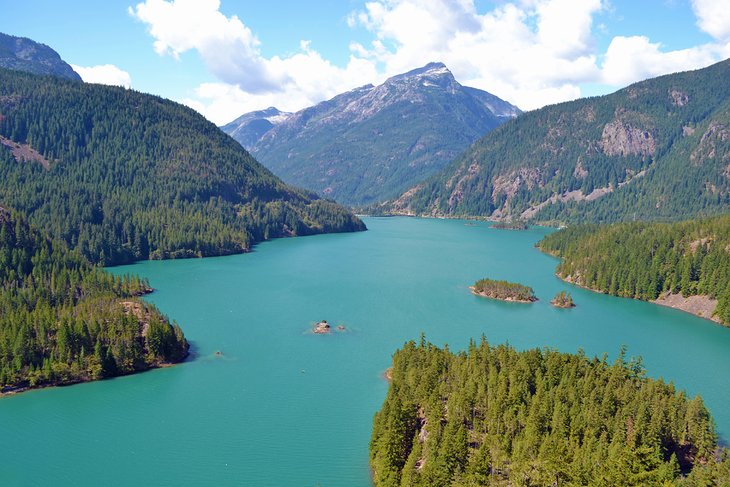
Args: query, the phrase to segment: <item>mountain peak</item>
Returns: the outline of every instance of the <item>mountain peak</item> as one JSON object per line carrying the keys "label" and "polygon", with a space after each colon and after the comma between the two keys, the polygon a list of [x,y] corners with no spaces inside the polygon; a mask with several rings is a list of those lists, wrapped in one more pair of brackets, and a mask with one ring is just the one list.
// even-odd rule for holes
{"label": "mountain peak", "polygon": [[293,114],[288,112],[283,112],[275,107],[270,107],[265,109],[246,113],[229,123],[220,127],[225,132],[232,136],[248,150],[267,132],[275,126],[287,120]]}
{"label": "mountain peak", "polygon": [[27,38],[12,36],[0,32],[0,68],[3,68],[43,75],[50,75],[82,82],[81,77],[61,58],[59,54],[50,47]]}
{"label": "mountain peak", "polygon": [[418,78],[426,77],[433,78],[444,78],[455,81],[453,75],[446,65],[440,62],[432,62],[422,67],[414,69],[405,73],[393,76],[386,80],[385,84]]}
{"label": "mountain peak", "polygon": [[298,112],[276,127],[272,127],[253,144],[229,127],[222,127],[273,171],[291,182],[330,198],[354,205],[364,205],[393,196],[436,172],[485,133],[520,113],[519,109],[487,92],[462,86],[443,63],[434,62],[394,77],[377,86],[367,85],[351,90]]}

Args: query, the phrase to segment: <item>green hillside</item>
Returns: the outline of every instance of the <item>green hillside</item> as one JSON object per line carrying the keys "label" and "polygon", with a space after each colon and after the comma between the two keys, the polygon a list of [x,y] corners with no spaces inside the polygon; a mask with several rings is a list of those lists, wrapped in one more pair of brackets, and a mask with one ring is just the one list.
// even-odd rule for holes
{"label": "green hillside", "polygon": [[246,251],[256,242],[275,237],[365,229],[363,223],[348,211],[309,192],[287,186],[257,162],[241,146],[193,110],[170,101],[121,88],[79,83],[0,69],[0,202],[26,214],[31,222],[82,253],[94,263],[117,264],[146,259],[220,255]]}
{"label": "green hillside", "polygon": [[633,219],[675,220],[684,217],[715,214],[730,210],[730,86],[730,60],[700,70],[665,76],[637,83],[610,95],[567,102],[527,113],[487,134],[439,174],[418,185],[397,200],[374,211],[436,215],[466,215],[568,222],[608,222]]}

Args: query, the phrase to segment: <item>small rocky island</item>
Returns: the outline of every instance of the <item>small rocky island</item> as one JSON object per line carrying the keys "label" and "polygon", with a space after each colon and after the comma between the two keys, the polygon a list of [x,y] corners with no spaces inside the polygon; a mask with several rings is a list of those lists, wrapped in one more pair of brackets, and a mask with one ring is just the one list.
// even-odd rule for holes
{"label": "small rocky island", "polygon": [[560,291],[553,299],[551,302],[552,305],[559,308],[572,308],[576,306],[572,298],[571,294],[564,291]]}
{"label": "small rocky island", "polygon": [[497,229],[510,230],[520,230],[518,231],[526,230],[530,227],[525,221],[521,220],[513,220],[511,221],[499,221],[493,224],[491,228]]}
{"label": "small rocky island", "polygon": [[514,283],[502,280],[482,279],[470,287],[473,294],[484,297],[511,302],[531,303],[538,300],[532,288],[518,283]]}
{"label": "small rocky island", "polygon": [[326,334],[331,333],[331,327],[327,321],[326,320],[322,320],[314,325],[313,332],[316,334]]}
{"label": "small rocky island", "polygon": [[[326,320],[322,320],[315,324],[312,331],[316,334],[328,334],[332,332],[332,328],[330,324]],[[344,325],[340,324],[341,325],[337,325],[335,329],[339,332],[343,332],[347,329]]]}

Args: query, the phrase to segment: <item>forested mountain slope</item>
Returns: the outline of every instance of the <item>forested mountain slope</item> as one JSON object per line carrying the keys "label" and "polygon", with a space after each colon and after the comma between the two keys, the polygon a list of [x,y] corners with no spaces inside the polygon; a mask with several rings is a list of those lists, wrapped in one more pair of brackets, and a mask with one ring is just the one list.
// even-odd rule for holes
{"label": "forested mountain slope", "polygon": [[633,219],[678,219],[689,216],[714,214],[730,210],[730,82],[730,60],[703,69],[660,77],[637,83],[610,95],[567,102],[526,113],[494,130],[478,141],[441,173],[416,186],[379,210],[388,212],[431,215],[467,215],[569,222],[606,222]]}
{"label": "forested mountain slope", "polygon": [[539,248],[562,258],[556,273],[563,278],[601,292],[619,296],[648,300],[654,300],[665,294],[680,294],[685,297],[694,296],[706,296],[710,307],[705,318],[713,318],[730,326],[730,215],[701,220],[672,223],[622,223],[604,226],[592,225],[581,225],[567,228],[547,236],[538,244]]}
{"label": "forested mountain slope", "polygon": [[69,251],[64,243],[50,239],[31,226],[20,216],[0,207],[0,392],[26,387],[62,384],[98,379],[144,370],[161,364],[180,361],[187,355],[188,344],[178,325],[173,326],[152,306],[135,297],[150,291],[149,286],[138,278],[116,277],[92,265],[76,252]]}
{"label": "forested mountain slope", "polygon": [[[432,63],[420,68],[390,78],[378,86],[366,85],[290,115],[264,133],[251,149],[252,154],[286,182],[304,187],[345,204],[362,205],[392,197],[443,168],[474,141],[503,122],[521,113],[516,107],[485,91],[462,86],[443,63]],[[235,136],[237,124],[228,124],[227,131]],[[250,132],[246,130],[237,135],[243,144],[248,140],[240,137]]]}
{"label": "forested mountain slope", "polygon": [[696,486],[725,485],[730,475],[730,462],[717,455],[717,438],[712,420],[700,397],[690,398],[664,382],[646,378],[639,360],[626,360],[623,351],[613,365],[606,360],[537,349],[519,352],[505,345],[491,346],[483,339],[480,345],[472,342],[466,352],[455,354],[427,343],[409,342],[393,356],[392,382],[382,408],[375,416],[369,452],[376,486],[566,486]]}
{"label": "forested mountain slope", "polygon": [[363,223],[348,211],[309,192],[288,186],[255,161],[241,146],[193,110],[165,99],[120,88],[79,83],[0,69],[0,202],[26,214],[31,222],[80,252],[94,263],[118,264],[140,259],[222,255],[244,251],[257,241],[283,236],[365,229]]}

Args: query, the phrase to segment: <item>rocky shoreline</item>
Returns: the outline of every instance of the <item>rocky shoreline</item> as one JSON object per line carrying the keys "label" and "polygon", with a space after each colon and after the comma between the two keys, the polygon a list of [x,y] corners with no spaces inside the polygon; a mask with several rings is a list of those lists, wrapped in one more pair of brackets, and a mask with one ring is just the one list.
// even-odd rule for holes
{"label": "rocky shoreline", "polygon": [[[674,294],[665,292],[656,299],[651,301],[644,301],[654,304],[682,311],[724,326],[728,326],[720,321],[714,314],[717,304],[716,300],[704,295],[695,295],[684,298],[681,294]],[[594,292],[602,294],[607,294],[607,293],[585,286],[576,281],[572,276],[562,276],[557,273],[555,275],[562,280],[581,288]],[[630,300],[636,298],[626,298]]]}

